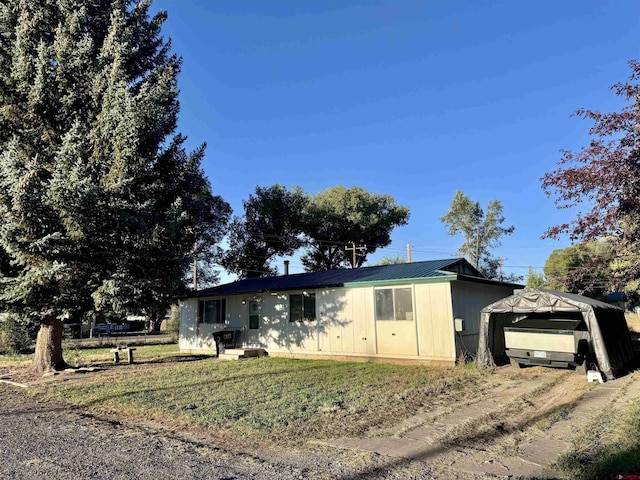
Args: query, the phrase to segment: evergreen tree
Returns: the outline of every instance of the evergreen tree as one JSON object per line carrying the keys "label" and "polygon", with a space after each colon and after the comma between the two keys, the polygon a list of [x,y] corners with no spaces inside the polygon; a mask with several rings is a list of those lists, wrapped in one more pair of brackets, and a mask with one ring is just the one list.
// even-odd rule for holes
{"label": "evergreen tree", "polygon": [[1,271],[0,301],[4,308],[35,318],[40,324],[33,369],[38,371],[65,368],[61,347],[62,319],[94,309],[123,314],[134,310],[164,311],[184,289],[184,279],[194,255],[207,250],[220,239],[231,210],[221,198],[214,196],[200,166],[205,146],[188,155],[184,150],[185,137],[175,133],[179,107],[176,79],[182,63],[159,33],[167,13],[149,16],[150,0],[62,0],[42,2],[7,0],[0,7],[0,246],[11,267]]}
{"label": "evergreen tree", "polygon": [[541,289],[546,287],[546,281],[544,273],[540,272],[536,272],[536,271],[533,267],[529,267],[525,282],[526,288]]}

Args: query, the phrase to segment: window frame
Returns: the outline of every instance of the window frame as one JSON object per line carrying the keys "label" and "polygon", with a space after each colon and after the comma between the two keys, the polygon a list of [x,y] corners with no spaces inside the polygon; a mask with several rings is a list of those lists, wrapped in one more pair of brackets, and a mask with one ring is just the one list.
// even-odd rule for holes
{"label": "window frame", "polygon": [[[289,294],[289,322],[312,322],[317,319],[316,310],[316,296],[315,292],[302,292],[300,293],[293,293]],[[296,316],[294,319],[294,310],[293,305],[294,297],[299,304],[295,310],[301,311],[301,316]]]}
{"label": "window frame", "polygon": [[[409,286],[405,286],[401,287],[383,287],[374,289],[374,313],[375,321],[388,322],[395,322],[400,321],[413,322],[415,318],[415,305],[413,293],[413,288]],[[391,291],[392,308],[393,318],[379,318],[378,297],[378,292],[385,292],[387,291]],[[397,307],[398,305],[396,292],[400,290],[407,290],[411,301],[411,310],[406,310],[404,314],[411,313],[411,319],[398,319],[398,311]]]}
{"label": "window frame", "polygon": [[[222,325],[226,324],[226,297],[221,299],[214,299],[198,300],[198,324],[215,325]],[[213,321],[207,321],[206,315],[207,307],[207,303],[212,303],[217,301],[216,314],[216,318],[213,319]]]}

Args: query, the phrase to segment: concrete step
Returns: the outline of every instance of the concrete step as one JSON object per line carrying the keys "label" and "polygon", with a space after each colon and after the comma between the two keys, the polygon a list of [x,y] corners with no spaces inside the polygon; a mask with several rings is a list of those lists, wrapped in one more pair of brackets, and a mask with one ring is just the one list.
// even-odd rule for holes
{"label": "concrete step", "polygon": [[236,360],[244,358],[257,357],[266,356],[266,351],[261,348],[238,348],[236,349],[225,349],[224,352],[219,355],[219,358],[223,360]]}
{"label": "concrete step", "polygon": [[220,360],[238,360],[244,358],[246,358],[242,355],[222,353],[218,356],[219,361]]}

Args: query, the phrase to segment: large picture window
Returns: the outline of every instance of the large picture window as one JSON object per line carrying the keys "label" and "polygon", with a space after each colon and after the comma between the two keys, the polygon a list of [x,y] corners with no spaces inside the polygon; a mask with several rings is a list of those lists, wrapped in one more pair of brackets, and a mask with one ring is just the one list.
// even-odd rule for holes
{"label": "large picture window", "polygon": [[413,301],[411,288],[387,288],[385,289],[379,289],[375,290],[375,312],[376,320],[382,321],[387,320],[398,320],[413,321]]}
{"label": "large picture window", "polygon": [[226,299],[213,300],[199,301],[198,310],[198,322],[208,324],[224,324],[226,317]]}
{"label": "large picture window", "polygon": [[290,322],[299,321],[312,321],[316,319],[316,310],[315,293],[305,293],[301,294],[292,294],[289,296],[290,318]]}

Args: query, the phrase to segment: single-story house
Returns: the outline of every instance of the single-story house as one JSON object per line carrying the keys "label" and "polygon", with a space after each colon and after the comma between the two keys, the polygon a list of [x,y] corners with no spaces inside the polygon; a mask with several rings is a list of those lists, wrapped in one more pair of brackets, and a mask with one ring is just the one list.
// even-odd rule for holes
{"label": "single-story house", "polygon": [[521,286],[487,279],[465,259],[449,259],[298,274],[242,280],[198,291],[196,295],[181,302],[180,333],[180,350],[196,352],[216,352],[213,334],[222,330],[239,329],[242,347],[265,349],[269,355],[314,358],[327,358],[372,361],[398,361],[406,363],[454,364],[460,352],[475,353],[479,338],[480,314],[482,307],[508,295]]}

